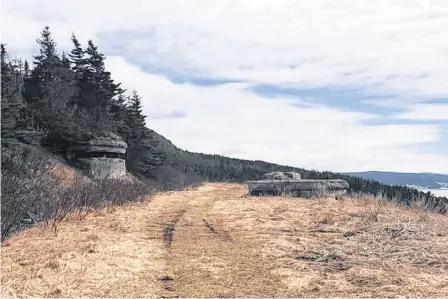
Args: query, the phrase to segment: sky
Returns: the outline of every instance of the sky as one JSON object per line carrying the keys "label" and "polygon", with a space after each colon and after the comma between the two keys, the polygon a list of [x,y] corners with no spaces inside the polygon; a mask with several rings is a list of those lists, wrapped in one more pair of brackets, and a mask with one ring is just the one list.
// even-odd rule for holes
{"label": "sky", "polygon": [[265,161],[312,169],[346,172],[375,170],[405,172],[425,172],[448,173],[448,0],[382,0],[370,1],[348,0],[132,0],[123,1],[88,0],[3,0],[1,12],[2,30],[1,41],[7,43],[8,51],[20,57],[29,57],[38,50],[35,40],[44,26],[48,24],[59,49],[71,51],[70,37],[73,31],[84,45],[91,38],[107,56],[106,65],[114,78],[130,91],[136,89],[143,98],[147,125],[181,148],[195,152],[214,153],[239,158]]}

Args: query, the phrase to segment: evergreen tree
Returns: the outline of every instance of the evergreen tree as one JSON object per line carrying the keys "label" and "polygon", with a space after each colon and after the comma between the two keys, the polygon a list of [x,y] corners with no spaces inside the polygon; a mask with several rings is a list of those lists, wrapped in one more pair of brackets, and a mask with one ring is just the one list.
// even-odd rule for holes
{"label": "evergreen tree", "polygon": [[[87,80],[88,73],[87,72],[87,60],[85,57],[86,54],[77,38],[73,32],[71,39],[73,44],[73,48],[68,55],[70,61],[72,66],[72,69],[75,75],[76,79],[76,83],[78,88],[76,97],[73,104],[77,105],[78,109],[80,107],[81,111],[77,111],[79,117],[80,116],[86,116],[86,111],[82,109],[88,107],[87,103],[89,98],[89,93],[90,91]],[[88,119],[87,121],[86,121],[88,126]],[[86,118],[82,117],[80,118]]]}
{"label": "evergreen tree", "polygon": [[2,101],[8,93],[9,81],[11,81],[11,76],[10,78],[11,73],[11,69],[7,56],[6,47],[4,44],[0,44],[1,50],[1,91]]}
{"label": "evergreen tree", "polygon": [[91,40],[88,41],[88,46],[85,52],[86,56],[85,60],[79,43],[76,39],[76,37],[71,37],[75,47],[71,54],[72,60],[75,64],[74,68],[77,73],[78,85],[80,89],[77,101],[78,107],[87,118],[88,125],[94,130],[99,132],[111,128],[115,133],[118,129],[115,121],[114,109],[117,113],[117,101],[124,92],[120,87],[120,84],[116,84],[111,78],[111,74],[106,71],[104,62],[105,58],[104,54],[100,53]]}
{"label": "evergreen tree", "polygon": [[86,72],[86,77],[91,86],[92,94],[95,94],[96,98],[95,102],[95,106],[107,107],[112,101],[115,97],[124,93],[120,86],[122,84],[117,84],[112,80],[110,72],[106,71],[104,62],[105,58],[104,54],[100,53],[97,46],[96,47],[90,39],[88,45],[86,52],[88,56],[87,61],[88,66]]}
{"label": "evergreen tree", "polygon": [[70,60],[73,65],[73,70],[76,74],[77,80],[81,80],[83,76],[85,73],[87,65],[86,66],[85,52],[82,48],[81,44],[80,43],[74,33],[73,32],[71,39],[72,42],[74,47],[68,55],[68,56]]}
{"label": "evergreen tree", "polygon": [[56,44],[52,38],[50,30],[48,26],[45,26],[41,33],[41,38],[36,40],[40,47],[40,54],[35,56],[33,61],[34,67],[31,72],[29,80],[27,80],[26,85],[25,97],[28,103],[32,105],[34,109],[43,110],[47,108],[44,97],[45,84],[53,80],[54,80],[52,70],[60,65],[60,60],[56,51]]}
{"label": "evergreen tree", "polygon": [[127,97],[123,95],[119,95],[116,100],[113,101],[111,109],[111,112],[113,116],[113,122],[116,128],[116,132],[123,138],[126,143],[128,139],[131,131],[130,126],[130,113],[128,109],[127,102]]}
{"label": "evergreen tree", "polygon": [[2,128],[1,134],[2,138],[17,138],[17,129],[26,129],[31,125],[31,121],[27,117],[26,113],[23,113],[26,106],[22,96],[24,89],[24,67],[21,60],[17,60],[9,61],[5,45],[1,44],[1,130]]}
{"label": "evergreen tree", "polygon": [[30,79],[31,73],[31,72],[28,61],[26,60],[25,59],[24,66],[24,72],[23,76],[24,82],[26,82]]}
{"label": "evergreen tree", "polygon": [[0,47],[1,63],[1,75],[7,75],[9,72],[9,66],[7,62],[7,58],[6,45],[2,43],[1,45],[0,43]]}
{"label": "evergreen tree", "polygon": [[139,138],[142,133],[146,127],[146,123],[145,118],[146,118],[143,114],[143,110],[141,98],[138,94],[136,90],[133,90],[132,96],[129,98],[129,102],[128,109],[130,114],[131,120],[131,125],[133,132],[135,136],[134,138]]}
{"label": "evergreen tree", "polygon": [[143,114],[142,103],[141,98],[134,89],[132,96],[129,98],[128,109],[128,121],[129,135],[124,137],[128,145],[127,154],[127,166],[132,172],[146,176],[151,176],[152,171],[163,163],[164,159],[164,154],[157,150],[157,143],[154,132],[150,130],[146,127],[145,118]]}
{"label": "evergreen tree", "polygon": [[70,62],[65,54],[59,58],[56,48],[56,44],[52,38],[50,30],[47,25],[41,33],[41,38],[37,40],[40,47],[40,54],[35,56],[33,63],[35,67],[31,70],[29,80],[26,81],[26,87],[25,96],[34,115],[40,115],[45,121],[45,125],[49,128],[47,142],[55,146],[57,144],[61,145],[71,135],[79,131],[73,118],[73,111],[71,104],[77,93],[75,76],[70,67]]}
{"label": "evergreen tree", "polygon": [[19,112],[18,107],[14,103],[14,99],[17,95],[16,92],[16,88],[14,82],[14,77],[11,65],[9,61],[8,61],[6,49],[4,44],[1,44],[1,134],[2,138],[9,137],[13,132]]}
{"label": "evergreen tree", "polygon": [[61,59],[61,66],[66,69],[71,69],[71,62],[67,56],[65,52],[63,52]]}

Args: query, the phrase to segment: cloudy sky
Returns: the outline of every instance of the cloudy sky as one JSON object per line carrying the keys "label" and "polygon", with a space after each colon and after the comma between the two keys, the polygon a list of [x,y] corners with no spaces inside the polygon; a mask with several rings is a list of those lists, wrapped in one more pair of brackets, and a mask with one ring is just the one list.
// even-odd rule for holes
{"label": "cloudy sky", "polygon": [[2,42],[6,42],[11,53],[28,58],[37,48],[36,39],[44,25],[49,25],[60,50],[71,50],[70,36],[73,31],[84,44],[91,38],[107,56],[107,66],[116,80],[129,90],[137,89],[143,98],[149,126],[182,148],[193,151],[221,154],[239,158],[256,159],[314,169],[340,171],[386,170],[392,171],[448,173],[448,0],[442,0],[311,0],[137,0],[117,1],[95,0],[4,0],[1,12],[2,28]]}

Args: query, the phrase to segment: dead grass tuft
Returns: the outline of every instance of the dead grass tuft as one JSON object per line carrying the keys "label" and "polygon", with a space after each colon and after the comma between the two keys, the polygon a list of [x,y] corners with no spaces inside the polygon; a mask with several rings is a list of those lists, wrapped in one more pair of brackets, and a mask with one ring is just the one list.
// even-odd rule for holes
{"label": "dead grass tuft", "polygon": [[58,269],[60,265],[59,261],[57,256],[53,256],[44,264],[44,268],[49,268],[53,270]]}
{"label": "dead grass tuft", "polygon": [[[78,181],[81,177],[74,169],[64,165],[58,163],[54,165],[50,171],[50,173],[53,178],[59,185],[60,186],[64,188],[68,188]],[[84,180],[88,180],[87,178],[83,178]]]}

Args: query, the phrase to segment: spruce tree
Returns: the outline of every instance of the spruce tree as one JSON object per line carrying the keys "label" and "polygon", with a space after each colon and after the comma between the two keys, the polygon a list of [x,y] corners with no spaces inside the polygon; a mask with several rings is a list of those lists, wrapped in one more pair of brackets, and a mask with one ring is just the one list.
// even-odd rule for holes
{"label": "spruce tree", "polygon": [[116,133],[118,125],[115,121],[115,117],[114,112],[117,112],[119,98],[125,91],[121,89],[120,84],[116,84],[111,77],[111,73],[106,71],[104,60],[106,56],[98,51],[98,47],[89,39],[87,50],[86,48],[85,69],[80,82],[81,94],[78,104],[80,109],[84,109],[92,112],[90,125],[95,131],[100,132],[106,130],[111,130]]}
{"label": "spruce tree", "polygon": [[31,72],[28,61],[26,60],[25,59],[24,66],[24,82],[28,82],[26,81],[30,79]]}
{"label": "spruce tree", "polygon": [[9,71],[9,66],[7,62],[7,58],[6,45],[2,43],[1,45],[0,43],[1,67],[1,75],[7,75]]}
{"label": "spruce tree", "polygon": [[26,82],[25,98],[30,105],[33,115],[37,115],[43,119],[48,130],[47,142],[56,147],[63,146],[64,139],[78,131],[75,125],[71,104],[77,92],[75,76],[70,67],[70,62],[65,54],[60,58],[57,52],[56,45],[51,35],[50,29],[47,25],[41,32],[41,37],[36,41],[40,46],[40,54],[35,56],[33,61],[34,67],[31,71],[29,78]]}
{"label": "spruce tree", "polygon": [[68,55],[64,52],[62,53],[61,62],[61,66],[66,69],[71,69],[71,62],[67,56]]}
{"label": "spruce tree", "polygon": [[[84,108],[88,107],[87,103],[89,100],[89,93],[90,91],[87,80],[87,61],[85,57],[86,54],[75,34],[73,32],[71,39],[73,44],[73,48],[68,55],[70,61],[72,66],[72,69],[75,75],[77,87],[77,94],[73,104],[74,104],[81,110],[77,111],[78,117],[87,113]],[[88,123],[88,120],[85,121]]]}
{"label": "spruce tree", "polygon": [[113,99],[117,96],[121,95],[124,91],[121,89],[120,84],[116,84],[111,77],[111,73],[106,70],[104,60],[105,62],[105,58],[104,54],[100,53],[97,46],[96,47],[90,39],[88,45],[86,52],[88,57],[87,58],[87,64],[86,77],[88,81],[91,86],[91,90],[96,97],[95,102],[95,106],[99,106],[104,107],[111,105]]}
{"label": "spruce tree", "polygon": [[28,130],[32,130],[33,120],[27,112],[26,109],[26,104],[23,98],[25,71],[25,67],[20,59],[15,59],[11,61],[8,57],[6,50],[5,45],[1,45],[1,126],[2,130],[1,135],[3,139],[8,138],[25,138],[22,140],[28,140],[31,134]]}
{"label": "spruce tree", "polygon": [[85,128],[80,127],[75,117],[76,108],[73,104],[78,93],[78,89],[76,77],[70,66],[70,62],[67,57],[63,54],[61,58],[60,64],[56,65],[51,71],[51,76],[53,80],[48,81],[44,87],[44,96],[45,102],[49,104],[50,114],[45,116],[48,121],[49,129],[48,136],[46,140],[49,144],[56,148],[65,148],[71,144],[79,141],[80,135],[84,133]]}
{"label": "spruce tree", "polygon": [[20,111],[20,107],[17,105],[16,98],[21,95],[17,93],[17,89],[15,80],[15,76],[13,72],[13,67],[8,59],[5,45],[1,43],[1,134],[2,138],[12,137]]}
{"label": "spruce tree", "polygon": [[85,51],[83,50],[81,44],[73,32],[71,39],[71,40],[73,44],[73,48],[69,54],[68,55],[68,56],[70,60],[73,65],[73,70],[76,74],[77,80],[81,80],[84,74],[85,74],[86,66]]}
{"label": "spruce tree", "polygon": [[42,110],[46,109],[46,105],[44,95],[45,84],[53,80],[51,71],[61,63],[56,51],[56,44],[52,38],[50,30],[48,26],[45,26],[41,33],[41,38],[36,40],[40,47],[40,54],[33,57],[34,59],[33,63],[34,67],[31,72],[29,80],[26,81],[26,86],[25,97],[28,103],[32,105],[33,109]]}
{"label": "spruce tree", "polygon": [[132,96],[129,98],[128,105],[128,127],[130,130],[126,140],[128,144],[127,157],[127,166],[130,171],[134,173],[146,176],[152,176],[152,171],[162,164],[165,158],[164,154],[156,150],[158,143],[155,137],[155,133],[146,127],[145,117],[143,113],[142,102],[141,98],[134,89]]}
{"label": "spruce tree", "polygon": [[143,110],[141,97],[138,94],[136,90],[133,90],[132,96],[130,98],[128,107],[131,118],[131,125],[133,132],[134,136],[136,133],[136,138],[138,138],[142,133],[146,127],[146,123],[145,118],[146,118],[143,114]]}

